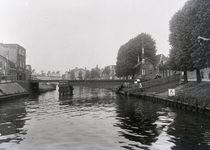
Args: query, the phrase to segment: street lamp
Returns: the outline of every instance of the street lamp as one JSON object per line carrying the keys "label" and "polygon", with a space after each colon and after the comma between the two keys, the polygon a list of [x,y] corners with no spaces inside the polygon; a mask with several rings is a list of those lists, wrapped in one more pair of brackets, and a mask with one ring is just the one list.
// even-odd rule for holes
{"label": "street lamp", "polygon": [[207,38],[199,36],[196,38],[199,40],[209,41],[210,39],[210,38]]}
{"label": "street lamp", "polygon": [[202,44],[201,40],[202,41],[210,41],[210,38],[207,38],[199,36],[198,35],[197,39],[201,46]]}

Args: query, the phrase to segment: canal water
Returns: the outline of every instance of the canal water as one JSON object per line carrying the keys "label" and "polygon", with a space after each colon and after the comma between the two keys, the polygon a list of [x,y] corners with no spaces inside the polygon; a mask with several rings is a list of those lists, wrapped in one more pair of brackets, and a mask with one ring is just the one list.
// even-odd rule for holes
{"label": "canal water", "polygon": [[210,121],[209,117],[156,103],[131,97],[120,95],[116,95],[115,93],[103,88],[89,87],[75,87],[73,97],[59,98],[58,90],[37,95],[31,95],[30,97],[18,99],[0,103],[0,150],[124,150],[137,150],[141,149],[146,150],[206,150],[210,149]]}

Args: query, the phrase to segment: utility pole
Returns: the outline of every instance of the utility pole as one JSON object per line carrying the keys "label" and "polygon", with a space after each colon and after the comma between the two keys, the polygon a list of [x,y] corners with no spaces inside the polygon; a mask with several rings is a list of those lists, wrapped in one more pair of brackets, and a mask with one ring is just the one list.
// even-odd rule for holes
{"label": "utility pole", "polygon": [[143,67],[145,63],[144,54],[144,43],[142,39],[142,77],[144,74],[144,79],[145,77],[145,69]]}

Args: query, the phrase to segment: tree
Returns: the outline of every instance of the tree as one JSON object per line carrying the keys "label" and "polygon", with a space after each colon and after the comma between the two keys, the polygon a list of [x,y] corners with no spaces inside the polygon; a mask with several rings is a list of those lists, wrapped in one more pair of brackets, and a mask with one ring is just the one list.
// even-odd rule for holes
{"label": "tree", "polygon": [[184,81],[187,82],[187,72],[189,65],[190,58],[189,57],[191,56],[186,54],[187,50],[184,51],[185,47],[184,41],[186,41],[182,39],[186,38],[185,34],[184,36],[184,23],[185,17],[182,11],[178,11],[172,18],[170,21],[170,30],[169,41],[171,45],[170,56],[170,63],[172,67],[173,70],[180,70],[184,72]]}
{"label": "tree", "polygon": [[99,77],[99,75],[96,69],[94,67],[92,70],[91,68],[90,76],[91,74],[91,79],[94,79]]}
{"label": "tree", "polygon": [[85,75],[85,79],[90,79],[90,71],[88,70],[86,70]]}
{"label": "tree", "polygon": [[79,80],[83,80],[83,74],[81,70],[80,70],[78,74],[78,76]]}
{"label": "tree", "polygon": [[50,76],[51,73],[52,72],[48,71],[47,76]]}
{"label": "tree", "polygon": [[[106,66],[103,71],[102,74],[105,74],[103,75],[108,76],[109,75],[111,70],[110,69],[108,66]],[[106,78],[107,80],[107,77]]]}
{"label": "tree", "polygon": [[73,70],[71,70],[70,74],[70,78],[71,80],[75,80],[75,74]]}
{"label": "tree", "polygon": [[96,71],[95,76],[96,78],[100,78],[100,67],[99,69],[98,65],[96,65],[95,70]]}
{"label": "tree", "polygon": [[41,75],[45,76],[43,75],[45,75],[44,70],[41,70]]}
{"label": "tree", "polygon": [[171,62],[175,60],[175,65],[179,69],[184,70],[182,71],[190,70],[188,71],[196,70],[197,78],[197,82],[201,81],[200,73],[200,69],[207,68],[205,67],[210,67],[210,44],[209,42],[205,42],[201,45],[198,41],[198,37],[200,36],[205,37],[209,37],[210,33],[209,23],[210,17],[210,1],[208,0],[190,0],[185,3],[185,4],[182,9],[181,9],[174,15],[170,21],[170,32],[169,41],[171,45],[172,48],[170,52]]}
{"label": "tree", "polygon": [[33,68],[32,73],[35,73],[36,71],[36,69],[34,69]]}
{"label": "tree", "polygon": [[120,77],[129,76],[129,75],[134,76],[136,69],[135,71],[134,67],[138,62],[138,56],[141,60],[142,58],[142,48],[144,48],[144,57],[148,57],[149,58],[153,61],[155,61],[156,55],[156,44],[154,40],[150,35],[145,33],[141,33],[141,34],[134,38],[128,41],[128,42],[121,46],[118,52],[117,60],[116,65],[116,76]]}
{"label": "tree", "polygon": [[56,74],[60,75],[60,71],[56,71]]}

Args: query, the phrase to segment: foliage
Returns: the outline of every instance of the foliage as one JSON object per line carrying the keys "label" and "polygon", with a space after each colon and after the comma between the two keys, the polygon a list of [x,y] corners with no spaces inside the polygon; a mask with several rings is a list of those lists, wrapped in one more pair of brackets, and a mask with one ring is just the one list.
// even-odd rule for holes
{"label": "foliage", "polygon": [[79,80],[83,80],[83,74],[81,70],[80,70],[78,74],[78,76]]}
{"label": "foliage", "polygon": [[111,71],[109,66],[106,66],[103,71],[103,72],[101,73],[105,75],[105,79],[109,79],[109,75]]}
{"label": "foliage", "polygon": [[103,71],[102,74],[109,75],[111,70],[110,69],[108,66],[106,66]]}
{"label": "foliage", "polygon": [[45,74],[44,70],[41,70],[41,75],[45,75]]}
{"label": "foliage", "polygon": [[47,76],[50,76],[51,73],[52,72],[48,71]]}
{"label": "foliage", "polygon": [[88,70],[86,70],[85,77],[85,79],[89,79],[90,77],[90,71]]}
{"label": "foliage", "polygon": [[99,73],[97,69],[98,68],[95,68],[91,69],[90,75],[91,73],[91,79],[99,78]]}
{"label": "foliage", "polygon": [[73,70],[71,70],[70,73],[70,78],[71,80],[75,80],[75,74]]}
{"label": "foliage", "polygon": [[127,76],[131,75],[132,77],[135,73],[135,71],[134,67],[138,62],[138,55],[141,60],[142,58],[142,47],[144,47],[144,56],[149,58],[154,61],[155,61],[156,51],[156,44],[154,40],[151,36],[145,33],[141,33],[141,34],[134,38],[130,40],[125,44],[121,46],[118,52],[117,60],[116,65],[116,76],[121,77]]}
{"label": "foliage", "polygon": [[35,73],[36,71],[36,69],[34,69],[33,68],[32,73]]}
{"label": "foliage", "polygon": [[190,0],[185,3],[182,9],[181,9],[176,13],[174,15],[170,21],[170,31],[169,40],[171,47],[170,55],[171,61],[171,65],[174,70],[190,71],[195,70],[197,71],[197,81],[200,81],[200,72],[199,70],[210,66],[210,42],[203,42],[202,44],[198,42],[198,36],[209,37],[210,33],[210,27],[209,29],[210,19],[210,0]]}

